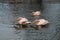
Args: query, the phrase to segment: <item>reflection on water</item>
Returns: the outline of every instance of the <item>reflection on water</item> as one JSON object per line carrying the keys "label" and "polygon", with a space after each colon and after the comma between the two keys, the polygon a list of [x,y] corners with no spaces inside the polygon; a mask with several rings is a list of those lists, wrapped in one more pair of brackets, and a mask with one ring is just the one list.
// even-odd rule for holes
{"label": "reflection on water", "polygon": [[[39,4],[31,4],[33,5],[29,4],[23,4],[25,5],[21,4],[17,4],[16,7],[12,4],[2,3],[0,3],[0,40],[59,40],[60,35],[59,37],[60,34],[58,33],[60,33],[59,29],[60,31],[59,27],[60,29],[59,25],[60,27],[60,21],[59,23],[60,19],[59,20],[60,16],[59,17],[60,13],[60,10],[59,12],[60,8],[60,4],[54,4],[44,3],[44,8],[45,8],[43,12],[42,11],[42,16],[40,17],[47,19],[50,23],[48,26],[48,28],[43,28],[39,30],[35,30],[32,28],[28,28],[26,31],[25,29],[21,30],[17,30],[13,28],[13,27],[16,22],[15,22],[17,17],[21,16],[26,17],[30,20],[31,20],[32,20],[32,17],[30,15],[32,11],[33,9],[33,11],[40,10],[40,8]],[[30,18],[31,18],[31,19],[30,19]]]}

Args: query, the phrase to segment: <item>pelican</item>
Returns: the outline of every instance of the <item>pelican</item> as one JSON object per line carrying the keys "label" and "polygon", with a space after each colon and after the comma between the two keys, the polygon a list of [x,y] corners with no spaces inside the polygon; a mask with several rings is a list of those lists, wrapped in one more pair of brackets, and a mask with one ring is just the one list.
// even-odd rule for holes
{"label": "pelican", "polygon": [[36,19],[38,20],[34,20],[33,22],[37,27],[38,28],[45,25],[49,23],[47,20],[43,19]]}
{"label": "pelican", "polygon": [[32,12],[32,16],[37,16],[41,15],[41,12],[39,11],[35,11],[37,12]]}
{"label": "pelican", "polygon": [[35,11],[37,12],[32,12],[32,17],[33,15],[34,19],[38,19],[41,14],[41,12],[39,11]]}
{"label": "pelican", "polygon": [[31,24],[30,20],[29,22],[27,18],[19,17],[17,20],[19,21],[17,23],[21,26],[18,28],[21,28],[24,27],[22,28],[27,27],[27,25]]}
{"label": "pelican", "polygon": [[16,19],[19,21],[22,20],[28,21],[28,19],[23,17],[20,17]]}

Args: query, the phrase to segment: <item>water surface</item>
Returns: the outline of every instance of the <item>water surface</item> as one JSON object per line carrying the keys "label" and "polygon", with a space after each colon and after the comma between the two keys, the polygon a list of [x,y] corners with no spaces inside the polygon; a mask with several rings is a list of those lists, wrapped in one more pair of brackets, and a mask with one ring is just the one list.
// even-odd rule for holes
{"label": "water surface", "polygon": [[40,12],[40,5],[38,4],[31,4],[33,5],[29,4],[17,4],[17,5],[6,3],[0,3],[0,40],[59,40],[60,35],[59,37],[60,33],[60,30],[59,32],[60,28],[60,3],[51,4],[47,3],[43,3],[44,5],[44,9],[42,13],[41,18],[43,18],[49,21],[50,23],[48,26],[48,28],[43,28],[39,30],[35,30],[31,28],[32,29],[30,29],[24,30],[26,29],[21,30],[17,30],[13,28],[13,27],[16,22],[16,18],[20,16],[28,18],[30,21],[33,20],[33,19],[30,14],[31,14],[32,11],[36,11],[39,10]]}

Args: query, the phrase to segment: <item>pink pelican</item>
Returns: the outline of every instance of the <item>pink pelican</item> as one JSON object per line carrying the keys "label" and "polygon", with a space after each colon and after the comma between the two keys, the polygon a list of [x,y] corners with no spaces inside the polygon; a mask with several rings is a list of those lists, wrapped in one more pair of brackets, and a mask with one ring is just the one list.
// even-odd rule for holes
{"label": "pink pelican", "polygon": [[37,12],[32,12],[32,16],[36,19],[38,19],[41,14],[41,12],[39,11],[35,11]]}
{"label": "pink pelican", "polygon": [[32,12],[32,16],[37,16],[41,15],[41,12],[39,11],[35,11],[37,12]]}
{"label": "pink pelican", "polygon": [[23,17],[20,17],[16,19],[19,21],[22,20],[28,21],[28,19]]}
{"label": "pink pelican", "polygon": [[27,27],[27,25],[31,23],[32,22],[29,22],[27,18],[20,17],[16,20],[18,20],[18,23],[20,26],[21,29],[23,25]]}
{"label": "pink pelican", "polygon": [[49,23],[47,20],[43,19],[37,19],[39,20],[34,20],[33,22],[37,27],[38,28],[45,25]]}

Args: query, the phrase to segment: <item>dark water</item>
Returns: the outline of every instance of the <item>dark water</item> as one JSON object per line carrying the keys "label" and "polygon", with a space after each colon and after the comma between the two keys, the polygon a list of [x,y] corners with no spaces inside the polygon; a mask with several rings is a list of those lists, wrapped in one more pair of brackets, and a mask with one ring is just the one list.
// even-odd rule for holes
{"label": "dark water", "polygon": [[17,5],[6,3],[0,3],[0,40],[60,40],[60,3],[51,4],[53,3],[49,4],[50,3],[43,3],[44,5],[44,9],[42,13],[41,18],[47,19],[50,23],[48,26],[48,28],[43,28],[39,30],[35,30],[32,28],[28,28],[26,31],[25,29],[21,30],[17,30],[13,28],[13,27],[16,22],[16,18],[20,16],[28,18],[29,20],[33,20],[30,14],[31,14],[32,11],[35,11],[40,10],[40,5],[38,4],[31,4],[33,5],[29,4],[17,4]]}

